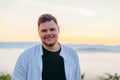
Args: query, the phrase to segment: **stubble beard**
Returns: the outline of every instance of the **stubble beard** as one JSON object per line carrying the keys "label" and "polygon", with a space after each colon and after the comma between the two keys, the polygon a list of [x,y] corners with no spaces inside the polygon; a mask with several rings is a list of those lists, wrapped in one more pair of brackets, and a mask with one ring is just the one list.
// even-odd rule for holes
{"label": "stubble beard", "polygon": [[42,43],[47,47],[52,47],[57,43],[57,39],[54,43],[47,43],[43,41]]}

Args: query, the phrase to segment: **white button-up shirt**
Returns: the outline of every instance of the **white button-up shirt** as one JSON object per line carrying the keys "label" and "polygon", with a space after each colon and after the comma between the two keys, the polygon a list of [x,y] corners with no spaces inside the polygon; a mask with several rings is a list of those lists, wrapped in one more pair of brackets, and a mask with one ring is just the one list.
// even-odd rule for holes
{"label": "white button-up shirt", "polygon": [[[16,63],[12,77],[12,80],[42,80],[42,57],[43,53],[42,49],[42,45],[40,44],[41,45],[37,45],[24,51],[19,57]],[[77,55],[75,51],[71,48],[64,45],[61,45],[61,49],[60,56],[62,56],[64,60],[65,72],[66,80],[81,80],[81,75],[80,71],[79,60]]]}

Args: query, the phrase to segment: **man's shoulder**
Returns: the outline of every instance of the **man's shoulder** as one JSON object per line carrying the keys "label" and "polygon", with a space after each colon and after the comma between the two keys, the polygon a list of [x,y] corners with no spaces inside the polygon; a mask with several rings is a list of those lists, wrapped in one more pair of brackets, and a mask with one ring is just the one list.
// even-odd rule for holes
{"label": "man's shoulder", "polygon": [[64,44],[62,44],[62,48],[66,50],[73,51],[75,51],[74,48],[68,45]]}
{"label": "man's shoulder", "polygon": [[23,51],[21,55],[32,55],[30,54],[37,52],[35,51],[39,51],[40,47],[41,44],[38,44],[33,46],[29,48],[27,48],[27,49]]}
{"label": "man's shoulder", "polygon": [[61,54],[64,58],[70,62],[76,61],[74,62],[76,62],[78,58],[78,57],[77,53],[75,49],[69,45],[64,45],[66,44],[62,45],[62,50]]}
{"label": "man's shoulder", "polygon": [[32,51],[37,49],[40,48],[40,44],[36,44],[38,45],[35,45],[31,47],[26,49],[25,51]]}

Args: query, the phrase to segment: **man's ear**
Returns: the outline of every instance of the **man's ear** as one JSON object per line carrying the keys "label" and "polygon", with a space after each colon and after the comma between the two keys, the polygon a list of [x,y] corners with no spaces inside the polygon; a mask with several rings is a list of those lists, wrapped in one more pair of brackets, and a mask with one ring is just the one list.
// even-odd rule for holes
{"label": "man's ear", "polygon": [[60,27],[58,25],[58,33],[60,33]]}
{"label": "man's ear", "polygon": [[37,30],[39,31],[39,26]]}

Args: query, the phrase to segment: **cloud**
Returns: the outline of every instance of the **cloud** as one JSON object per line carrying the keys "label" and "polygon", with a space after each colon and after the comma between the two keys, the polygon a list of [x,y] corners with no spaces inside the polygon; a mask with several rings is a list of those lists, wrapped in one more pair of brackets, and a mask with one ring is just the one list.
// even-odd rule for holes
{"label": "cloud", "polygon": [[[98,37],[103,36],[103,33],[95,32],[75,32],[70,34],[72,35],[70,36],[87,36]],[[69,35],[69,34],[68,33],[68,35]]]}
{"label": "cloud", "polygon": [[26,5],[29,4],[27,5],[34,3],[34,1],[32,0],[19,0],[15,2]]}
{"label": "cloud", "polygon": [[96,16],[96,13],[88,9],[78,7],[65,5],[63,4],[55,4],[47,2],[38,1],[28,0],[20,0],[20,3],[24,5],[27,5],[36,7],[44,9],[51,9],[49,10],[53,9],[63,11],[65,12],[68,11],[71,13],[73,12],[84,16]]}

